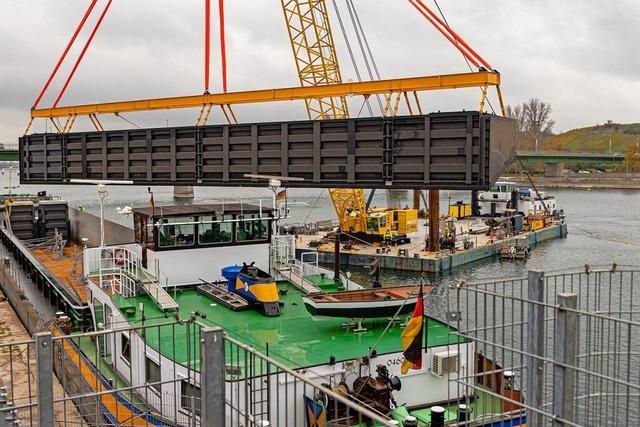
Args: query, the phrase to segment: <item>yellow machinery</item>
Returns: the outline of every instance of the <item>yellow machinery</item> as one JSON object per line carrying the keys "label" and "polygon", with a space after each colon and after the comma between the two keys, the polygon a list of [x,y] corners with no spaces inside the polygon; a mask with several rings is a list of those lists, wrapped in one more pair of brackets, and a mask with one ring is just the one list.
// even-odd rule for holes
{"label": "yellow machinery", "polygon": [[[306,87],[343,84],[325,0],[281,0],[282,7],[301,86]],[[367,211],[363,189],[331,188],[329,191],[342,231],[366,240],[397,240],[398,234],[405,234],[417,231],[417,210],[413,209],[404,210],[390,209]],[[341,119],[349,116],[348,106],[345,95],[336,92],[337,97],[309,98],[305,102],[309,119]],[[387,97],[387,103],[392,98]]]}
{"label": "yellow machinery", "polygon": [[457,203],[449,205],[449,209],[448,216],[453,217],[458,219],[465,218],[471,216],[471,204],[461,202],[457,202]]}
{"label": "yellow machinery", "polygon": [[367,209],[364,196],[364,191],[360,189],[340,188],[331,188],[329,192],[339,221],[341,230],[346,233],[368,241],[390,240],[395,242],[399,239],[406,240],[405,234],[417,231],[417,210],[413,209]]}

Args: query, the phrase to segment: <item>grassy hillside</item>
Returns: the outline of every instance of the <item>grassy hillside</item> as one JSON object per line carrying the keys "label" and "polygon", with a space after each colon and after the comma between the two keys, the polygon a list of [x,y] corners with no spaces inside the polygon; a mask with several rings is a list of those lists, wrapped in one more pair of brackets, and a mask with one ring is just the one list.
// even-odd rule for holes
{"label": "grassy hillside", "polygon": [[582,151],[603,152],[608,152],[609,148],[609,140],[611,140],[612,151],[617,152],[623,152],[628,145],[635,144],[640,142],[640,123],[628,124],[618,124],[612,123],[591,127],[581,128],[572,130],[546,138],[541,145],[544,150]]}

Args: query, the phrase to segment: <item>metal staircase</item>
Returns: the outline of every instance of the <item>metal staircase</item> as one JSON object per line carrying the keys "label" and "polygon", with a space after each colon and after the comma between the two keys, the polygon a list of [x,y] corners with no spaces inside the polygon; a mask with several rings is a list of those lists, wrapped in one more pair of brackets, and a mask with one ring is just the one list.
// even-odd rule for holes
{"label": "metal staircase", "polygon": [[138,286],[151,298],[162,311],[177,310],[179,306],[160,283],[156,277],[150,273],[143,267],[137,254],[124,247],[104,247],[100,248],[85,248],[83,252],[83,263],[84,273],[87,278],[99,278],[93,283],[98,283],[101,288],[116,292],[126,297],[136,296]]}
{"label": "metal staircase", "polygon": [[143,268],[141,268],[142,275],[144,276],[140,281],[140,285],[162,311],[178,310],[179,306],[168,293],[160,284],[157,279],[152,276]]}

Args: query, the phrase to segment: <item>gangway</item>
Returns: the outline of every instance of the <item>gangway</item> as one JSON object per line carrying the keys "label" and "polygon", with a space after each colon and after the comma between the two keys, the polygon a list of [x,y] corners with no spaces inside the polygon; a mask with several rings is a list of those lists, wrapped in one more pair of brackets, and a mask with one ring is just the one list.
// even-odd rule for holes
{"label": "gangway", "polygon": [[283,278],[287,280],[295,286],[306,294],[323,293],[322,289],[313,284],[312,282],[305,278],[299,268],[295,268],[294,263],[289,267],[282,267],[278,270],[278,274]]}

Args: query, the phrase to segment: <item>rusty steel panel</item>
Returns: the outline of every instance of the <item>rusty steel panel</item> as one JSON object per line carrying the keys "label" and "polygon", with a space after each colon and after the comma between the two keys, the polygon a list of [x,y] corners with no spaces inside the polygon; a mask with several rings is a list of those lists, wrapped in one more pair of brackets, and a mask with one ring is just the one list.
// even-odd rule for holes
{"label": "rusty steel panel", "polygon": [[498,177],[513,155],[515,148],[515,125],[511,119],[471,111],[384,118],[368,118],[165,128],[118,130],[99,132],[80,132],[65,134],[31,134],[20,138],[20,182],[27,184],[64,184],[73,179],[126,180],[142,185],[266,186],[266,180],[244,177],[249,174],[304,178],[304,180],[286,182],[289,187],[429,188],[446,189],[487,189]]}

